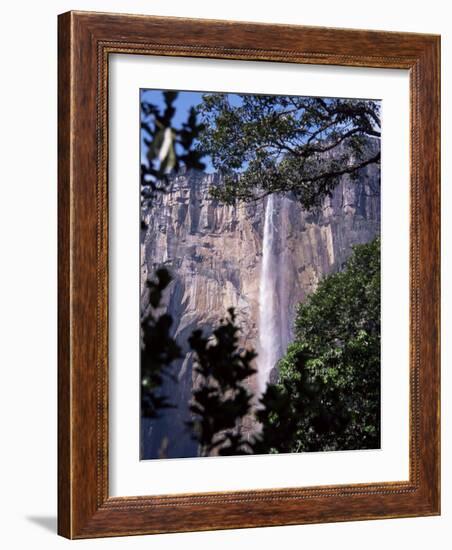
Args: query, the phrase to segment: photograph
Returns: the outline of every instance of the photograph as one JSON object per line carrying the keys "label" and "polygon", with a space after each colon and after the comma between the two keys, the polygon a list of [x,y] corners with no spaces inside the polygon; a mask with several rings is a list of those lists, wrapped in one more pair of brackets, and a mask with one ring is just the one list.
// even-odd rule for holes
{"label": "photograph", "polygon": [[379,449],[381,444],[380,247],[381,195],[380,191],[381,101],[377,98],[318,97],[173,90],[141,89],[139,93],[140,140],[140,278],[140,460]]}
{"label": "photograph", "polygon": [[452,534],[452,448],[451,368],[440,368],[452,362],[452,191],[451,117],[452,32],[449,2],[377,2],[257,2],[52,0],[28,2],[3,3],[2,107],[1,296],[2,327],[1,364],[2,469],[1,490],[2,545],[3,549],[88,550],[212,550],[304,550],[451,549]]}

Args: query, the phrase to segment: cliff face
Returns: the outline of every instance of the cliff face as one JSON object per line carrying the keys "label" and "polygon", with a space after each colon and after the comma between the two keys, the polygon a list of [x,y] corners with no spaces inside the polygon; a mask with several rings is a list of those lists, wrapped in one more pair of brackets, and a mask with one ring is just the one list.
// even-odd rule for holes
{"label": "cliff face", "polygon": [[[230,306],[235,308],[242,331],[243,347],[253,347],[265,357],[261,303],[268,310],[270,302],[277,317],[273,316],[273,332],[278,331],[273,352],[279,359],[292,337],[292,328],[297,304],[315,289],[320,279],[339,268],[350,254],[352,245],[370,241],[380,230],[379,168],[370,165],[361,171],[358,181],[352,181],[345,175],[331,197],[326,199],[317,213],[308,213],[290,196],[276,196],[252,203],[227,206],[211,198],[209,188],[221,184],[218,175],[195,172],[182,173],[173,179],[168,192],[160,195],[143,217],[148,226],[142,235],[141,258],[142,309],[147,305],[143,287],[145,280],[162,264],[169,268],[174,278],[166,297],[167,308],[174,320],[173,329],[178,342],[184,346],[194,327],[202,327],[207,331],[216,326]],[[142,421],[142,458],[196,456],[196,445],[191,441],[183,423],[189,418],[188,407],[195,378],[193,374],[191,357],[187,356],[186,360],[177,365],[178,384],[169,383],[166,389],[177,404],[177,408],[166,411],[160,420],[152,422]],[[252,389],[259,390],[258,375]],[[267,279],[263,288],[263,273]]]}

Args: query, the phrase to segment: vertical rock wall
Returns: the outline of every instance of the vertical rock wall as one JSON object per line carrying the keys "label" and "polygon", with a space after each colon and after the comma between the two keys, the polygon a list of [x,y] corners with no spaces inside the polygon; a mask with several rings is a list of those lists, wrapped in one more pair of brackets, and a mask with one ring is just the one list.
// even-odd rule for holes
{"label": "vertical rock wall", "polygon": [[[259,289],[261,270],[265,201],[233,206],[224,205],[211,198],[209,189],[221,183],[218,175],[187,171],[174,178],[167,192],[158,196],[149,210],[143,216],[148,228],[142,234],[141,261],[142,309],[147,305],[143,285],[148,275],[163,264],[169,268],[174,278],[166,297],[167,308],[174,320],[173,331],[180,344],[186,346],[186,340],[196,326],[210,331],[231,306],[235,308],[242,331],[242,346],[258,348],[259,314]],[[379,168],[375,166],[369,166],[361,171],[358,181],[351,181],[346,175],[316,213],[307,213],[290,195],[274,197],[274,250],[278,281],[278,299],[281,309],[281,330],[285,340],[290,340],[297,304],[314,291],[320,279],[341,267],[350,254],[352,245],[369,241],[380,232]],[[166,411],[161,419],[152,423],[146,420],[142,421],[142,458],[191,456],[196,455],[196,447],[185,428],[184,422],[189,418],[188,405],[194,380],[191,357],[176,365],[179,381],[166,387],[177,403],[177,408]]]}

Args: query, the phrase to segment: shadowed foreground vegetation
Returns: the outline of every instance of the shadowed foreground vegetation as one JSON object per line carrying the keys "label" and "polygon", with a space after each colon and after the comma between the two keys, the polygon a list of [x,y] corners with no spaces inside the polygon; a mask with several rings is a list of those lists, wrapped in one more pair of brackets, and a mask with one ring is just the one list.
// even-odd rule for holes
{"label": "shadowed foreground vegetation", "polygon": [[[357,245],[342,271],[325,278],[314,293],[298,308],[295,339],[278,365],[279,377],[275,384],[269,384],[253,412],[252,397],[245,384],[255,372],[251,364],[256,355],[254,350],[239,351],[238,328],[232,308],[227,319],[222,320],[211,336],[203,335],[201,330],[194,331],[189,341],[200,383],[194,391],[191,406],[193,418],[187,425],[198,445],[201,457],[214,453],[224,455],[365,449],[375,449],[380,447],[380,242],[376,239],[368,244]],[[181,356],[180,348],[169,335],[172,320],[169,315],[153,316],[143,325],[142,372],[142,415],[156,418],[160,410],[172,406],[171,397],[161,393],[161,381],[164,376],[171,376],[171,361]],[[242,419],[252,412],[263,428],[253,441],[246,441],[242,434]],[[170,280],[166,270],[159,270],[158,281],[151,284],[153,309],[158,309],[163,292]]]}
{"label": "shadowed foreground vegetation", "polygon": [[[278,364],[278,382],[268,385],[257,407],[252,407],[252,397],[245,384],[255,372],[251,365],[256,355],[254,350],[239,351],[239,332],[233,308],[210,335],[196,329],[188,340],[198,380],[190,405],[192,419],[185,425],[198,445],[200,455],[218,454],[225,455],[379,448],[380,444],[380,242],[376,239],[371,243],[356,246],[341,272],[326,277],[305,303],[299,305],[296,320],[296,338]],[[141,125],[147,160],[141,165],[141,195],[143,208],[149,207],[156,192],[166,192],[169,175],[182,166],[192,169],[204,169],[203,157],[209,155],[214,167],[224,175],[225,187],[215,189],[216,198],[227,203],[256,200],[275,192],[291,192],[306,209],[314,209],[331,193],[344,174],[356,179],[364,166],[380,162],[379,143],[380,134],[379,103],[363,100],[242,95],[239,104],[230,104],[227,94],[204,94],[202,105],[190,109],[186,120],[176,128],[174,124],[176,92],[163,92],[163,107],[143,101],[141,105]],[[184,352],[171,335],[172,317],[164,311],[164,293],[171,281],[168,269],[161,268],[147,281],[148,307],[141,320],[141,416],[156,420],[164,409],[175,406],[163,390],[166,377],[178,381],[172,365],[184,357]],[[253,413],[262,429],[251,442],[242,435],[242,420]]]}

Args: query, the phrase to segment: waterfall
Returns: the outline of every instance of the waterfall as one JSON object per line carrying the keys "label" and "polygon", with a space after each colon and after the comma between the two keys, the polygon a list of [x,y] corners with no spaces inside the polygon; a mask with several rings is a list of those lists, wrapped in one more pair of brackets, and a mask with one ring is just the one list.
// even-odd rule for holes
{"label": "waterfall", "polygon": [[267,199],[265,208],[263,242],[262,249],[262,260],[259,289],[259,339],[257,365],[258,392],[264,392],[272,369],[281,356],[280,325],[280,316],[278,300],[278,264],[276,254],[277,229],[275,225],[275,197],[272,193]]}
{"label": "waterfall", "polygon": [[286,245],[288,237],[287,232],[289,221],[289,199],[284,196],[270,194],[267,199],[265,206],[261,270],[259,288],[259,305],[257,375],[259,393],[263,393],[268,383],[271,371],[284,354],[291,339],[291,326],[293,321],[291,307],[290,291],[293,275],[289,265],[288,251]]}

